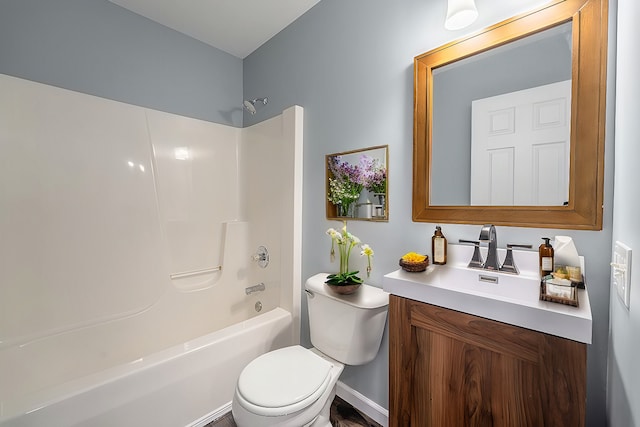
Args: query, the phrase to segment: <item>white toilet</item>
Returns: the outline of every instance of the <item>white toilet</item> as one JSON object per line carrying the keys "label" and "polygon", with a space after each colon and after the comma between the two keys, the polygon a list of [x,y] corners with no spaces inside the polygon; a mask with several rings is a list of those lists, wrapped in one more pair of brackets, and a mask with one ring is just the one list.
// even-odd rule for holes
{"label": "white toilet", "polygon": [[388,311],[389,294],[378,288],[363,284],[356,293],[349,295],[340,295],[332,291],[325,283],[327,274],[318,274],[308,279],[304,287],[307,295],[311,341],[315,348],[307,349],[297,345],[272,351],[258,357],[248,364],[240,374],[232,404],[233,417],[238,427],[260,427],[271,426],[294,427],[330,427],[329,415],[330,407],[335,395],[335,386],[345,365],[360,365],[372,361],[379,350]]}

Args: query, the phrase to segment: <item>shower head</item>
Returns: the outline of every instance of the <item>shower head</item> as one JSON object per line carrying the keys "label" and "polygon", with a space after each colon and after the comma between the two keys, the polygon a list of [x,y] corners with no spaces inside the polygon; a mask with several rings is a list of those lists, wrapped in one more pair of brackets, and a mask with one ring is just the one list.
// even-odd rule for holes
{"label": "shower head", "polygon": [[249,100],[244,100],[243,105],[246,110],[252,115],[256,113],[256,109],[254,105],[254,102]]}
{"label": "shower head", "polygon": [[243,103],[244,108],[251,114],[254,115],[256,112],[256,103],[260,102],[264,105],[266,105],[268,101],[268,97],[263,97],[265,98],[258,98],[251,100],[244,100]]}

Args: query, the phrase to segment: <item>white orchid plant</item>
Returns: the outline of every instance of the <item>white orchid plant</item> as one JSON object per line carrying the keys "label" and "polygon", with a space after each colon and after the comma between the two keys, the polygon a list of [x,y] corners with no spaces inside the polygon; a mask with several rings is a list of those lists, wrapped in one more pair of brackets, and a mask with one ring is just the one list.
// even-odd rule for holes
{"label": "white orchid plant", "polygon": [[329,228],[326,233],[331,237],[332,242],[330,255],[332,263],[335,259],[335,249],[337,245],[340,258],[340,269],[338,274],[330,274],[327,278],[326,283],[332,285],[340,285],[359,284],[363,283],[363,279],[357,276],[360,271],[349,271],[349,259],[352,251],[356,246],[360,246],[361,251],[359,255],[367,257],[368,264],[367,269],[367,277],[370,276],[371,268],[371,258],[374,254],[373,249],[367,244],[362,244],[360,239],[347,231],[347,224],[345,220],[341,232],[339,232],[332,228]]}

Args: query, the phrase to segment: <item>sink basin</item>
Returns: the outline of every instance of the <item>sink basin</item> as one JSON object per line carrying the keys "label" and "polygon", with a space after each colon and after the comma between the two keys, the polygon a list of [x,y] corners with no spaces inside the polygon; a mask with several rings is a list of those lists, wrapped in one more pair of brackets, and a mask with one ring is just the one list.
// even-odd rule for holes
{"label": "sink basin", "polygon": [[446,266],[437,266],[431,265],[419,280],[432,286],[455,290],[486,297],[514,301],[523,303],[538,299],[540,279],[536,276],[514,275],[492,271],[488,271],[464,267]]}
{"label": "sink basin", "polygon": [[584,288],[578,291],[579,308],[571,306],[539,300],[540,279],[537,270],[538,252],[526,251],[517,254],[521,275],[467,268],[466,263],[471,256],[470,248],[462,245],[449,245],[449,257],[451,262],[444,266],[430,265],[425,272],[415,273],[398,270],[383,276],[383,289],[391,294],[494,320],[585,343],[591,343],[592,321],[588,292]]}

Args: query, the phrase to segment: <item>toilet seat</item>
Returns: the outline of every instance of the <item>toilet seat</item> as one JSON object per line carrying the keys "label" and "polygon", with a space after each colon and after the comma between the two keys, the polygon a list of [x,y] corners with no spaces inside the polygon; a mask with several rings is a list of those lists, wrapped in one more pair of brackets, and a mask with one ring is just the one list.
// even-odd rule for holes
{"label": "toilet seat", "polygon": [[243,407],[254,414],[273,417],[290,414],[303,409],[315,402],[325,391],[331,381],[331,371],[333,364],[311,351],[297,345],[269,352],[255,359],[247,365],[240,375],[236,390],[238,401]]}

